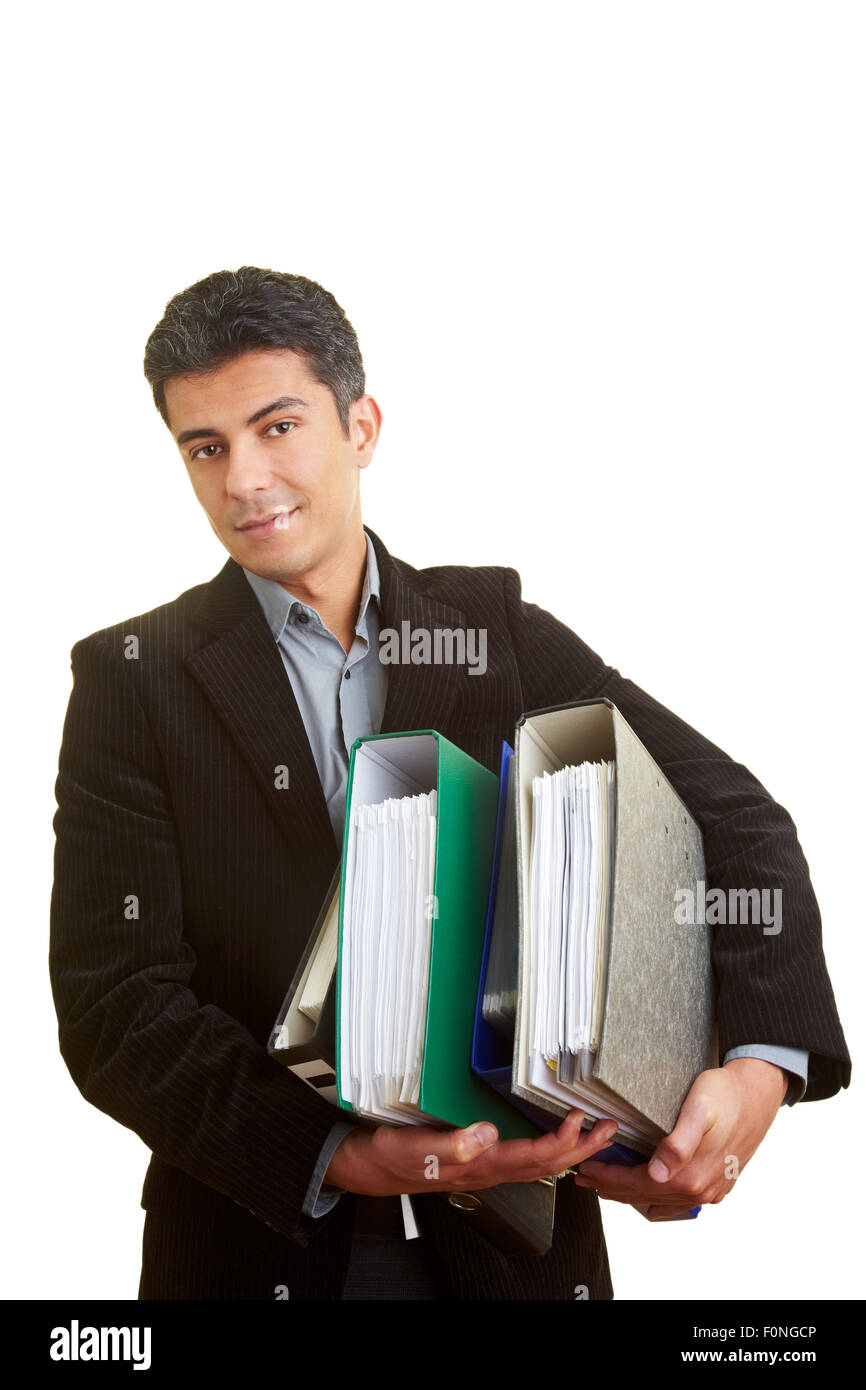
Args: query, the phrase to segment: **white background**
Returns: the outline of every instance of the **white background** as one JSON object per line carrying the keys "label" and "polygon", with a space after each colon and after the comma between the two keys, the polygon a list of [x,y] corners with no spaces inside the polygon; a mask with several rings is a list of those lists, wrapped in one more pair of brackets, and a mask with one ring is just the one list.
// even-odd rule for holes
{"label": "white background", "polygon": [[[826,956],[855,1069],[862,1054],[862,591],[864,310],[864,10],[851,3],[453,4],[149,3],[52,5],[7,17],[4,315],[5,626],[7,919],[4,940],[4,1296],[136,1298],[143,1216],[138,1204],[148,1154],[139,1139],[81,1099],[60,1059],[47,968],[54,778],[74,640],[211,578],[226,559],[198,506],[140,371],[145,340],[171,294],[213,270],[248,263],[304,273],[332,290],[355,326],[385,425],[364,485],[364,518],[396,555],[414,563],[507,564],[521,571],[525,597],[555,612],[608,661],[749,767],[794,816],[823,913]],[[862,1297],[859,1175],[863,1137],[855,1086],[827,1102],[783,1110],[731,1196],[692,1224],[650,1225],[628,1207],[602,1206],[617,1298]]]}

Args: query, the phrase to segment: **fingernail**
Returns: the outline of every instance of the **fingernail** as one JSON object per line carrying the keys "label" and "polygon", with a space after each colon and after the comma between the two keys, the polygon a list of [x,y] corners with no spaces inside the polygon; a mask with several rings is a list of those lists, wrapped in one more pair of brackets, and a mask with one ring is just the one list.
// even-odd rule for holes
{"label": "fingernail", "polygon": [[474,1133],[482,1148],[488,1147],[496,1141],[497,1137],[497,1131],[492,1125],[484,1123],[478,1126]]}
{"label": "fingernail", "polygon": [[663,1162],[657,1159],[653,1159],[649,1166],[648,1171],[649,1175],[654,1181],[663,1182],[667,1180],[669,1176],[669,1170]]}

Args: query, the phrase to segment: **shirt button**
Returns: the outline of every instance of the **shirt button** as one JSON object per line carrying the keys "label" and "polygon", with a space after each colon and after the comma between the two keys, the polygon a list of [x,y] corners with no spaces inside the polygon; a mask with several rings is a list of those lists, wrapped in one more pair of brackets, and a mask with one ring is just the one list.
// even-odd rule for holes
{"label": "shirt button", "polygon": [[301,612],[299,612],[297,616],[297,621],[305,625],[309,623],[310,619],[308,614]]}
{"label": "shirt button", "polygon": [[344,674],[344,679],[348,680],[349,679],[350,679],[351,674],[350,670],[347,669]]}

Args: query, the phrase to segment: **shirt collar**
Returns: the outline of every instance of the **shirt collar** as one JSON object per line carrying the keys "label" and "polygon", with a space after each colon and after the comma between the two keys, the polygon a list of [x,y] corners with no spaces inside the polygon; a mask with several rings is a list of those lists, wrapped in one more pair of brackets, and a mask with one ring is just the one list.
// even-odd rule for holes
{"label": "shirt collar", "polygon": [[[292,614],[296,612],[305,612],[318,626],[325,627],[318,612],[289,593],[276,581],[265,578],[244,568],[244,573],[258,600],[275,640],[280,640]],[[358,615],[355,626],[356,630],[366,635],[368,611],[371,599],[375,598],[377,605],[381,603],[379,571],[374,547],[369,534],[365,531],[367,550],[367,562]]]}

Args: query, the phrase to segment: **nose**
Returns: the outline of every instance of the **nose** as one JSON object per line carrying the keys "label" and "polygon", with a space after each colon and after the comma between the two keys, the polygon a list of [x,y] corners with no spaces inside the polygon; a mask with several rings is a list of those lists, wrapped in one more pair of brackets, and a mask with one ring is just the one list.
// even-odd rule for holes
{"label": "nose", "polygon": [[256,492],[270,489],[272,477],[269,459],[266,452],[253,440],[242,440],[231,444],[225,480],[226,491],[229,496],[242,501],[248,499]]}

